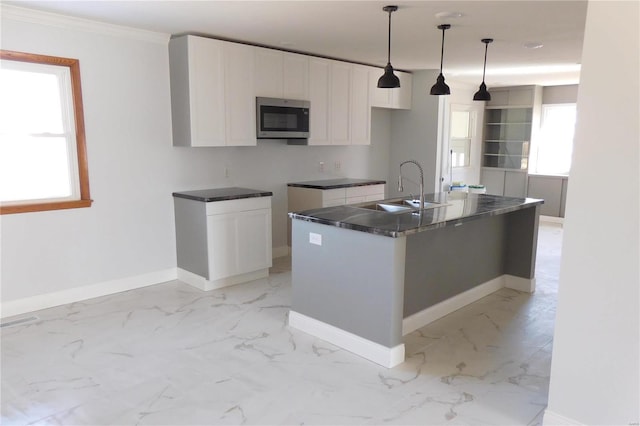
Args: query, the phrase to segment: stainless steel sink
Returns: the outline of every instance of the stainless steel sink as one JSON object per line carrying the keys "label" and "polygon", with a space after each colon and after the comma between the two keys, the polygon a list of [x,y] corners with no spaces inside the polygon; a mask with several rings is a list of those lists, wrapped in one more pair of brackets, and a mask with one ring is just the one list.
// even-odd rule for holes
{"label": "stainless steel sink", "polygon": [[[375,203],[363,205],[358,205],[357,207],[373,210],[381,211],[394,214],[399,214],[412,212],[417,213],[419,209],[420,200],[415,200],[400,199],[398,200],[392,200],[379,203]],[[425,200],[423,209],[429,209],[442,206],[442,204],[433,202],[426,202]]]}
{"label": "stainless steel sink", "polygon": [[[414,199],[412,200],[403,200],[403,203],[408,205],[414,208],[419,208],[420,202],[420,200]],[[440,206],[443,204],[429,201],[424,201],[424,205],[423,209],[435,208]]]}

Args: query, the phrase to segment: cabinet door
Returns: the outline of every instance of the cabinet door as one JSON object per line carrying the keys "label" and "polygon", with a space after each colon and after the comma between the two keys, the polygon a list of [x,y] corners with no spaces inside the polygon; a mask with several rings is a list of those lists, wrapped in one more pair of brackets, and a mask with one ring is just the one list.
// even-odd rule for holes
{"label": "cabinet door", "polygon": [[332,61],[331,66],[331,74],[330,83],[331,87],[330,102],[331,106],[330,110],[331,124],[331,143],[337,145],[346,145],[350,144],[350,132],[351,74],[352,68],[350,64],[336,61]]}
{"label": "cabinet door", "polygon": [[544,199],[544,204],[540,206],[540,214],[548,216],[561,217],[561,210],[563,187],[563,177],[547,176],[542,176],[530,175],[528,178],[528,185],[527,196],[534,198]]}
{"label": "cabinet door", "polygon": [[504,195],[506,196],[523,198],[526,196],[527,184],[527,172],[511,171],[505,171],[504,188]]}
{"label": "cabinet door", "polygon": [[487,194],[502,196],[504,195],[504,191],[505,177],[503,170],[494,170],[486,168],[482,168],[482,173],[481,180],[483,185],[485,185]]}
{"label": "cabinet door", "polygon": [[408,73],[402,72],[396,72],[400,80],[401,87],[396,89],[391,89],[392,95],[392,107],[399,109],[411,109],[412,99],[412,75]]}
{"label": "cabinet door", "polygon": [[198,37],[188,36],[188,69],[190,109],[190,117],[185,120],[190,120],[190,146],[225,146],[225,116],[224,77],[222,42],[215,40]]}
{"label": "cabinet door", "polygon": [[224,42],[225,84],[226,118],[226,133],[227,145],[236,146],[256,145],[256,130],[254,76],[254,54],[253,47],[246,45]]}
{"label": "cabinet door", "polygon": [[309,100],[309,62],[308,57],[300,54],[284,53],[283,58],[284,67],[283,68],[283,86],[284,84],[283,94],[286,99]]}
{"label": "cabinet door", "polygon": [[309,145],[325,145],[330,144],[330,126],[329,103],[330,65],[329,61],[317,58],[313,58],[309,60],[309,88],[310,110],[310,130]]}
{"label": "cabinet door", "polygon": [[246,273],[270,267],[272,263],[271,209],[262,209],[260,210],[245,211],[237,214],[237,245],[238,249],[237,268],[237,273]]}
{"label": "cabinet door", "polygon": [[392,104],[393,92],[394,89],[377,88],[377,83],[379,79],[383,74],[384,70],[380,68],[373,68],[373,67],[369,69],[369,76],[371,95],[371,106],[376,107],[387,108],[391,108]]}
{"label": "cabinet door", "polygon": [[283,97],[283,52],[264,48],[255,48],[255,96],[279,98]]}
{"label": "cabinet door", "polygon": [[231,276],[239,273],[237,264],[238,252],[238,246],[237,229],[238,223],[236,214],[231,213],[229,214],[223,214],[207,216],[207,238],[209,273],[207,279],[213,281]]}
{"label": "cabinet door", "polygon": [[370,145],[371,141],[370,133],[371,125],[371,107],[369,97],[369,73],[366,67],[355,65],[352,70],[352,77],[351,84],[352,88],[351,97],[351,144],[360,145]]}

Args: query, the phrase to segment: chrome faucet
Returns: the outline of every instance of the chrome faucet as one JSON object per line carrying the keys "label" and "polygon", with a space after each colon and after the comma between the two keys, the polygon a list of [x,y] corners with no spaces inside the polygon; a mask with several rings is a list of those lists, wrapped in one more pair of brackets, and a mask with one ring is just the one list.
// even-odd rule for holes
{"label": "chrome faucet", "polygon": [[408,160],[401,163],[399,168],[400,170],[398,181],[398,191],[403,193],[403,185],[402,166],[408,163],[412,163],[418,167],[420,174],[419,200],[420,204],[419,209],[420,211],[424,210],[425,203],[424,200],[424,175],[422,166],[416,161],[412,160]]}

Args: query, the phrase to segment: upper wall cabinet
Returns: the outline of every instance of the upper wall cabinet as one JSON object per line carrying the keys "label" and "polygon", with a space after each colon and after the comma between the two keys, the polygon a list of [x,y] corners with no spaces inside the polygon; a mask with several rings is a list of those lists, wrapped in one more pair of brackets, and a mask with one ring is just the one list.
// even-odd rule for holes
{"label": "upper wall cabinet", "polygon": [[256,145],[255,117],[254,62],[254,52],[251,46],[188,35],[171,39],[169,45],[173,138],[173,145],[198,147],[215,146],[237,146]]}
{"label": "upper wall cabinet", "polygon": [[394,109],[411,109],[412,95],[412,74],[399,71],[394,71],[400,80],[400,88],[388,89],[377,87],[377,83],[383,72],[380,68],[369,67],[369,82],[371,94],[371,106],[376,107]]}
{"label": "upper wall cabinet", "polygon": [[309,145],[370,145],[371,110],[368,81],[368,68],[363,66],[340,61],[317,58],[309,58],[309,69],[310,83],[309,87],[310,101],[310,132]]}
{"label": "upper wall cabinet", "polygon": [[272,49],[255,47],[255,91],[256,96],[290,99],[305,100],[309,100],[309,60],[307,56],[303,55],[285,52]]}

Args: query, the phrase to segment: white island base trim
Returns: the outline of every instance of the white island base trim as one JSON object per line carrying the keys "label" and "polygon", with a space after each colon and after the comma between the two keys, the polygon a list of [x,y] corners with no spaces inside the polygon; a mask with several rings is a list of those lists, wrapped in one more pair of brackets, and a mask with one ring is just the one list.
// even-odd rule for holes
{"label": "white island base trim", "polygon": [[387,347],[336,327],[294,311],[289,311],[289,326],[326,341],[387,368],[392,368],[404,362],[405,358],[405,345],[401,344],[394,347]]}
{"label": "white island base trim", "polygon": [[527,279],[506,274],[481,284],[455,296],[427,308],[403,319],[402,334],[406,335],[422,327],[488,295],[504,287],[510,288],[519,291],[531,293],[535,292],[535,278]]}
{"label": "white island base trim", "polygon": [[269,272],[268,268],[261,269],[259,270],[223,278],[216,280],[208,280],[201,276],[181,268],[177,268],[177,279],[204,291],[208,291],[242,283],[267,277]]}

